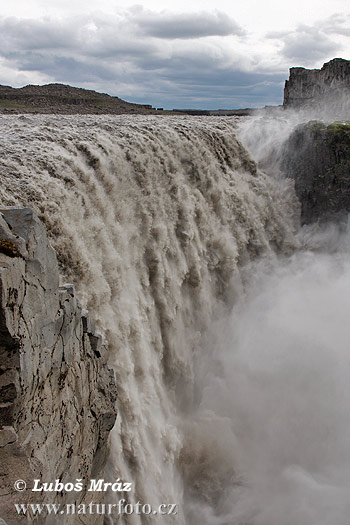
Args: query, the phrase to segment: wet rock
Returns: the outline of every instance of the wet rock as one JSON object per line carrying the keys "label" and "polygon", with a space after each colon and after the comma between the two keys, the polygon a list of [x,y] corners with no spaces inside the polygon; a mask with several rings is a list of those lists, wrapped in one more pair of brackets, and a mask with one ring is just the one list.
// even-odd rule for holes
{"label": "wet rock", "polygon": [[350,210],[350,123],[336,122],[327,126],[321,122],[313,121],[296,128],[284,146],[284,153],[281,167],[283,172],[289,177],[295,179],[295,190],[301,204],[301,217],[302,223],[311,223],[316,221],[345,220]]}

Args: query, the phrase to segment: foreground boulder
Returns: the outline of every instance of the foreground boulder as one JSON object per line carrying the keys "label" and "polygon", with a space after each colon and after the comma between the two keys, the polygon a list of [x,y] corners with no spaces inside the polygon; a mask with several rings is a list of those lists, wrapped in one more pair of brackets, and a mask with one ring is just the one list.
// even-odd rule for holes
{"label": "foreground boulder", "polygon": [[[59,479],[64,483],[82,479],[85,487],[91,477],[100,477],[108,449],[108,436],[116,417],[116,390],[113,371],[106,365],[106,350],[86,311],[82,310],[71,285],[60,286],[56,254],[48,242],[45,229],[31,208],[0,208],[0,465],[0,515],[9,525],[21,523],[23,519],[14,512],[14,503],[41,502],[82,502],[86,496],[85,491],[61,493],[31,493],[34,478],[48,483]],[[14,486],[15,480],[24,480],[28,486],[25,492],[16,492]],[[65,516],[57,523],[76,523]],[[90,515],[88,523],[102,523],[93,519]],[[50,523],[43,518],[34,523]]]}

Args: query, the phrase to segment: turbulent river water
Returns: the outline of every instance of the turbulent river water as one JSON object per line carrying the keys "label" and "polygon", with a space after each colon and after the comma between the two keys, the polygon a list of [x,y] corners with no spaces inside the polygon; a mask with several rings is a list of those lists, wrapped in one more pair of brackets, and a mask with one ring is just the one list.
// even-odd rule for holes
{"label": "turbulent river water", "polygon": [[[133,484],[130,502],[142,501],[153,505],[177,503],[177,516],[123,516],[118,524],[240,525],[346,525],[350,523],[350,486],[349,350],[350,272],[348,236],[332,225],[322,231],[311,228],[298,229],[298,207],[291,183],[278,178],[270,154],[270,174],[265,154],[264,172],[259,170],[237,138],[237,120],[230,118],[182,117],[36,116],[1,116],[0,200],[3,205],[31,205],[44,221],[59,258],[62,280],[74,282],[82,302],[92,312],[108,340],[110,361],[115,370],[118,389],[118,418],[111,437],[111,450],[104,479],[120,478]],[[258,123],[251,121],[239,131],[252,156],[261,161],[262,151]]]}

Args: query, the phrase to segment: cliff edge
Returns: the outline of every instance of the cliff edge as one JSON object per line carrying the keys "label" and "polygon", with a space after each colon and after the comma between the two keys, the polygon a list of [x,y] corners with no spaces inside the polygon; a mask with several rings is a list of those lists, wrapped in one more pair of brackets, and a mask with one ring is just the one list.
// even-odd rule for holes
{"label": "cliff edge", "polygon": [[[17,516],[13,503],[46,502],[53,503],[82,502],[86,496],[85,492],[50,493],[32,493],[33,481],[51,482],[60,479],[63,483],[74,482],[78,478],[86,481],[101,474],[108,449],[108,436],[116,417],[116,390],[113,371],[106,365],[106,350],[86,311],[82,310],[71,285],[60,286],[56,254],[47,239],[45,228],[31,208],[0,208],[0,457],[0,515],[8,525],[28,522],[28,518]],[[14,486],[15,480],[23,480],[27,486],[27,491],[16,492]],[[73,517],[60,517],[60,524],[76,523]],[[44,517],[35,519],[34,523],[49,523]],[[89,523],[101,523],[94,520],[90,517]]]}
{"label": "cliff edge", "polygon": [[319,104],[331,102],[336,102],[337,105],[348,105],[350,96],[350,61],[340,58],[336,58],[324,64],[322,68],[309,70],[302,67],[294,67],[290,69],[290,77],[285,83],[283,108],[293,108],[297,109]]}

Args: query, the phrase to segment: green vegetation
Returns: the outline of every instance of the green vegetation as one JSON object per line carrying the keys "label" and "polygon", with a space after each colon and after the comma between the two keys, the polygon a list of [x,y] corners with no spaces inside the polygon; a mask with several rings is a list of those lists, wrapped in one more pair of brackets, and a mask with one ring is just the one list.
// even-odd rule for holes
{"label": "green vegetation", "polygon": [[298,132],[302,134],[305,132],[310,135],[315,139],[319,141],[323,141],[325,140],[327,144],[339,144],[344,146],[342,147],[348,147],[350,139],[350,121],[336,121],[332,123],[327,125],[320,121],[313,120],[305,124],[300,125],[297,129]]}
{"label": "green vegetation", "polygon": [[37,112],[38,108],[32,105],[29,105],[21,103],[14,102],[6,99],[0,99],[0,109],[6,109],[10,111],[14,111],[18,112],[22,111]]}
{"label": "green vegetation", "polygon": [[315,120],[311,120],[313,121],[310,121],[306,124],[305,125],[301,125],[301,129],[305,127],[308,131],[315,132],[325,129],[326,127],[324,123],[320,121]]}
{"label": "green vegetation", "polygon": [[350,121],[336,121],[326,126],[322,121],[312,120],[305,124],[300,125],[298,129],[305,129],[309,131],[314,132],[318,131],[325,130],[332,132],[341,133],[350,133]]}
{"label": "green vegetation", "polygon": [[339,133],[343,135],[346,135],[350,137],[350,123],[349,121],[345,122],[337,121],[327,126],[327,131],[329,131],[333,133]]}

